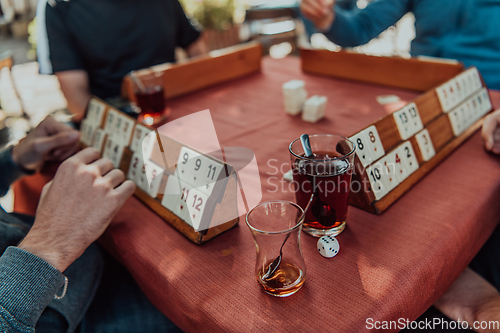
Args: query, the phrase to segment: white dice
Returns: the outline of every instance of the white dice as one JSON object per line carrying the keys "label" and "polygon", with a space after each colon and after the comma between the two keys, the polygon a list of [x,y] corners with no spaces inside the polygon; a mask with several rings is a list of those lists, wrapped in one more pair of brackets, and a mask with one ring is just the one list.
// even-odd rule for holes
{"label": "white dice", "polygon": [[319,252],[323,257],[330,258],[336,256],[338,253],[340,248],[339,243],[335,237],[331,236],[323,236],[318,240],[317,244],[317,248]]}
{"label": "white dice", "polygon": [[287,113],[291,115],[296,115],[302,111],[305,101],[307,97],[307,92],[304,87],[305,87],[304,81],[300,80],[292,80],[283,84],[282,89],[283,87],[284,106]]}
{"label": "white dice", "polygon": [[315,95],[311,97],[305,101],[302,116],[302,120],[310,122],[316,122],[324,117],[325,109],[327,101],[327,97]]}

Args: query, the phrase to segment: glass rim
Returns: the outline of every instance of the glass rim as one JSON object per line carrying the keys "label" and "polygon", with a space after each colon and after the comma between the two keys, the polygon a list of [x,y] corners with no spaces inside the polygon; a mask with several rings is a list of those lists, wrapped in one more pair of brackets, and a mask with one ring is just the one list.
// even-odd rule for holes
{"label": "glass rim", "polygon": [[[342,157],[337,157],[325,159],[317,160],[322,162],[326,161],[343,160],[347,158],[355,152],[356,147],[355,145],[350,139],[340,135],[332,134],[312,134],[314,135],[309,135],[310,139],[312,137],[338,137],[343,139],[351,143],[352,147],[351,151],[347,154],[340,156]],[[293,151],[292,149],[292,145],[296,142],[300,140],[300,137],[295,139],[290,143],[289,148],[289,152],[294,156],[303,160],[315,160],[317,159],[300,156]]]}
{"label": "glass rim", "polygon": [[303,216],[304,211],[299,205],[293,202],[285,200],[270,200],[272,201],[267,201],[259,204],[254,207],[248,211],[245,217],[246,223],[250,229],[263,234],[285,234],[293,231],[301,226],[305,219],[305,216],[298,222],[292,227],[285,230],[279,231],[267,231],[261,230],[251,225],[248,220],[249,215],[255,210],[260,207],[274,203],[288,204],[298,209]]}

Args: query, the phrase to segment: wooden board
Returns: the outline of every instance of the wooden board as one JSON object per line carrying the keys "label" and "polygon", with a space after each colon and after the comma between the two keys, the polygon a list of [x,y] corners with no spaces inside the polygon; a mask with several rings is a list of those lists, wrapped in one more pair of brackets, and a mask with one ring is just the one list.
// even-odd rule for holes
{"label": "wooden board", "polygon": [[[252,74],[260,71],[261,67],[262,48],[260,44],[256,42],[252,42],[210,52],[208,55],[197,57],[182,63],[158,65],[150,68],[137,71],[136,74],[146,87],[157,85],[161,85],[164,89],[165,97],[169,99],[190,93],[208,87]],[[122,89],[122,93],[124,97],[133,102],[137,102],[134,91],[132,80],[128,74],[124,79]],[[163,73],[163,77],[156,75],[159,72]]]}
{"label": "wooden board", "polygon": [[450,141],[438,151],[433,159],[420,165],[419,169],[411,175],[395,189],[379,201],[373,203],[373,206],[369,210],[375,213],[379,214],[386,210],[388,207],[398,199],[427,174],[465,141],[479,129],[481,128],[484,119],[480,119],[464,133],[461,136],[454,138]]}
{"label": "wooden board", "polygon": [[[374,125],[385,152],[382,156],[364,165],[359,155],[355,157],[355,172],[353,176],[353,182],[360,182],[362,190],[352,192],[350,198],[350,204],[373,213],[380,214],[385,210],[442,161],[455,149],[481,127],[484,115],[492,111],[491,100],[485,89],[486,85],[474,67],[462,73],[471,73],[475,71],[479,77],[473,90],[457,99],[456,105],[445,113],[436,91],[453,82],[452,88],[465,75],[461,74],[448,78],[447,82],[426,92],[412,101],[408,105],[415,104],[422,123],[422,129],[415,132],[405,140],[400,133],[395,120],[397,111],[382,118],[354,135],[359,139],[359,133],[366,132]],[[385,157],[397,152],[399,157],[403,158],[399,150],[402,144],[409,144],[412,149],[418,165],[417,169],[410,174],[394,188],[390,188],[385,195],[378,193],[383,196],[377,199],[376,190],[377,181],[375,175],[371,174],[377,164],[382,165],[386,162]],[[456,132],[453,127],[452,120],[455,111],[461,111],[465,104],[477,106],[469,109],[468,114],[475,116],[463,125],[462,132]],[[425,130],[436,154],[431,157],[425,156],[418,143],[417,136],[423,134]],[[482,102],[476,103],[479,95]],[[367,139],[363,143],[367,147]],[[428,146],[423,146],[425,151]],[[391,176],[396,177],[396,173]],[[383,178],[380,183],[384,182]]]}
{"label": "wooden board", "polygon": [[434,60],[430,58],[421,59],[415,58],[408,59],[395,57],[383,57],[366,55],[347,51],[340,51],[336,52],[325,50],[317,50],[301,49],[300,52],[302,63],[302,68],[304,72],[313,74],[363,82],[379,85],[419,91],[424,92],[438,85],[461,72],[464,68],[463,64],[456,62],[446,62],[442,60]]}
{"label": "wooden board", "polygon": [[[237,206],[237,175],[233,168],[225,162],[208,155],[203,156],[224,166],[204,208],[200,224],[203,228],[198,231],[194,229],[192,225],[184,220],[162,205],[163,191],[170,177],[175,177],[176,164],[164,170],[161,181],[159,194],[155,197],[151,196],[145,189],[141,189],[138,183],[135,193],[136,197],[191,241],[197,244],[201,244],[234,227],[239,221]],[[176,161],[182,148],[186,146],[163,135],[161,136],[156,130],[150,129],[155,132],[155,138],[158,143],[158,151],[153,150],[151,161],[156,164],[163,166],[164,154],[171,154]],[[82,131],[87,131],[89,126],[86,122],[90,113],[91,106],[96,101],[105,105],[104,113],[101,120],[93,126],[91,137],[95,139],[96,128],[105,129],[108,112],[120,112],[96,97],[89,104],[86,116],[82,124]],[[130,148],[131,140],[126,140],[127,143],[123,145],[123,153],[117,167],[129,176],[133,153]],[[81,142],[81,147],[94,146],[93,142],[89,144]],[[135,121],[127,115],[120,113],[120,117]],[[191,150],[203,155],[194,149],[187,147]],[[101,156],[106,148],[102,147]],[[86,137],[83,133],[81,139]],[[163,148],[166,143],[167,147]],[[132,136],[134,131],[132,128]]]}

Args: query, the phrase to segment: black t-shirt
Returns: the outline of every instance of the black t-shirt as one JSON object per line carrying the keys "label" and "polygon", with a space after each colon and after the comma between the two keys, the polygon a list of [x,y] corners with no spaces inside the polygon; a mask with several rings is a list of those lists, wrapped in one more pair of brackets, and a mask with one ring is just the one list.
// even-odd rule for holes
{"label": "black t-shirt", "polygon": [[[41,73],[47,74],[70,70],[82,69],[88,72],[91,93],[102,98],[106,98],[119,95],[123,77],[132,70],[140,69],[167,62],[175,62],[175,46],[186,48],[199,37],[200,33],[191,24],[177,0],[49,0],[38,9],[38,20],[42,20],[39,30],[38,53]],[[49,45],[39,45],[45,43]]]}

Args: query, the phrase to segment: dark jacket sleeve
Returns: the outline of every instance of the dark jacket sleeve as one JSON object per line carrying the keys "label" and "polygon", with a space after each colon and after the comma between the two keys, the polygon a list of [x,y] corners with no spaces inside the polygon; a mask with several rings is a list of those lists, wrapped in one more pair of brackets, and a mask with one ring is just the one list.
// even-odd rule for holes
{"label": "dark jacket sleeve", "polygon": [[12,160],[11,156],[11,152],[13,147],[12,146],[0,152],[0,197],[3,197],[7,192],[11,184],[19,178],[25,174]]}
{"label": "dark jacket sleeve", "polygon": [[44,310],[57,292],[64,285],[64,276],[54,267],[40,258],[28,252],[16,247],[9,247],[0,258],[0,332],[34,332],[35,325]]}
{"label": "dark jacket sleeve", "polygon": [[376,37],[382,32],[395,23],[403,16],[412,9],[412,0],[373,0],[365,9],[353,11],[343,9],[338,6],[335,7],[335,19],[329,31],[324,32],[325,36],[335,43],[343,47],[352,47],[368,43],[372,38]]}

